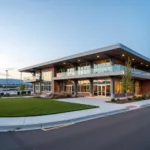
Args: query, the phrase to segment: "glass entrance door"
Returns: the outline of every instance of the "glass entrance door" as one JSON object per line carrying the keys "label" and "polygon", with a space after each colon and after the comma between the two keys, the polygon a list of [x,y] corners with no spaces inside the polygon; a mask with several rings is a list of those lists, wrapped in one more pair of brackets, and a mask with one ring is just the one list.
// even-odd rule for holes
{"label": "glass entrance door", "polygon": [[101,93],[102,96],[106,96],[106,86],[104,85],[105,86],[101,86],[101,90],[102,88]]}
{"label": "glass entrance door", "polygon": [[111,96],[111,86],[110,85],[106,85],[106,95],[107,97]]}
{"label": "glass entrance door", "polygon": [[66,92],[72,94],[72,85],[66,85]]}
{"label": "glass entrance door", "polygon": [[97,93],[98,96],[106,96],[106,86],[104,85],[99,85],[97,89],[98,90]]}
{"label": "glass entrance door", "polygon": [[97,85],[95,89],[94,94],[96,96],[105,96],[103,97],[107,96],[111,96],[110,89],[110,85]]}
{"label": "glass entrance door", "polygon": [[97,95],[100,96],[102,96],[102,86],[98,86],[98,91]]}

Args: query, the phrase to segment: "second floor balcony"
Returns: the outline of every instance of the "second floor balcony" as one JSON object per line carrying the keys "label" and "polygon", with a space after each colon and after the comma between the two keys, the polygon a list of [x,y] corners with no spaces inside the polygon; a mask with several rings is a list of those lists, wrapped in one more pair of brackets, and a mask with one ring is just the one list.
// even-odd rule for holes
{"label": "second floor balcony", "polygon": [[28,76],[30,77],[26,77],[24,78],[24,82],[32,82],[41,81],[41,78],[39,76],[38,78],[35,76]]}
{"label": "second floor balcony", "polygon": [[[70,79],[72,78],[85,77],[104,76],[113,75],[111,76],[119,75],[123,75],[125,72],[125,66],[121,65],[109,65],[107,66],[96,68],[84,70],[80,70],[69,72],[64,72],[58,73],[57,72],[56,77],[52,78],[57,80],[62,79],[68,79],[66,78]],[[150,72],[143,71],[138,69],[132,68],[131,67],[132,76],[142,77],[149,78],[150,78]]]}

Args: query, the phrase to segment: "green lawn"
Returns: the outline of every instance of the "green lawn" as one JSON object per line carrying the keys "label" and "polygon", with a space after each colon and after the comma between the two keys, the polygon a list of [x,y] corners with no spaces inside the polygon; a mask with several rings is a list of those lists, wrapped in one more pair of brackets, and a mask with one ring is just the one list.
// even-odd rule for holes
{"label": "green lawn", "polygon": [[85,109],[96,108],[96,106],[92,106],[88,105],[79,104],[64,102],[57,101],[49,99],[35,98],[9,98],[3,99],[5,98],[0,98],[0,117],[14,117],[31,116],[36,116],[50,114],[55,114],[64,112],[68,112],[72,111],[81,110]]}

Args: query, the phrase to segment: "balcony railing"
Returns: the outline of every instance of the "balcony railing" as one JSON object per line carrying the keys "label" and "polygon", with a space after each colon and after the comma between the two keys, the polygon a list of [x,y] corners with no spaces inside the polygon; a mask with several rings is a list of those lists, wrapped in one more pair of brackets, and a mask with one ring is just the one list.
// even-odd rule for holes
{"label": "balcony railing", "polygon": [[38,79],[36,76],[29,76],[31,77],[26,77],[24,78],[24,82],[33,82],[40,81],[41,80],[40,76]]}
{"label": "balcony railing", "polygon": [[[108,66],[97,68],[79,71],[79,70],[71,72],[65,72],[57,73],[56,78],[58,78],[70,76],[86,75],[91,74],[103,73],[107,73],[123,71],[125,70],[125,66],[119,65],[110,65]],[[145,71],[140,70],[132,68],[131,69],[132,74],[136,74],[150,77],[150,73]]]}

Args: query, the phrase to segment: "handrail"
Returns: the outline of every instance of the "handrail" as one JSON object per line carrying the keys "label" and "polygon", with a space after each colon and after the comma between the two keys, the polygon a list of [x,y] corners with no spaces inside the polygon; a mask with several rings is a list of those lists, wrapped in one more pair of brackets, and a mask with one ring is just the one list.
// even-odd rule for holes
{"label": "handrail", "polygon": [[[121,65],[106,65],[108,66],[103,66],[99,68],[96,68],[84,70],[79,70],[71,72],[65,72],[57,73],[56,77],[59,77],[57,78],[62,77],[71,76],[82,75],[91,74],[104,73],[108,73],[112,72],[123,71],[125,70],[125,66]],[[137,74],[146,76],[150,76],[150,73],[148,72],[133,68],[131,68],[132,75],[133,74]]]}

